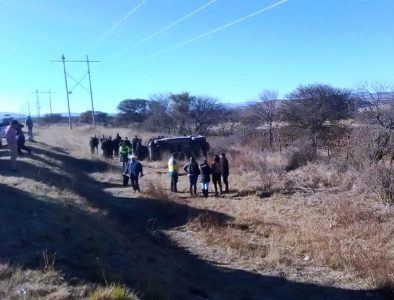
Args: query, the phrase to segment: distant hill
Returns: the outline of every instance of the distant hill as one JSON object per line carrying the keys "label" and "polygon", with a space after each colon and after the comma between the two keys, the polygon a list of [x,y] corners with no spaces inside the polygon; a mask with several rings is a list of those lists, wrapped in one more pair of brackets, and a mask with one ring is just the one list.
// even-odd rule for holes
{"label": "distant hill", "polygon": [[243,108],[251,104],[249,103],[251,102],[237,102],[235,103],[222,103],[222,105],[223,105],[227,108],[232,109],[239,108]]}
{"label": "distant hill", "polygon": [[[28,116],[24,114],[13,113],[9,112],[0,112],[0,118],[9,117],[11,117],[15,119],[24,119]],[[68,117],[68,113],[67,112],[64,112],[60,113],[53,113],[55,114],[59,114],[63,117]],[[71,117],[79,117],[80,115],[80,113],[71,113]],[[32,118],[37,118],[37,116],[35,115],[31,115]],[[41,117],[42,117],[49,114],[42,114]]]}
{"label": "distant hill", "polygon": [[0,112],[0,117],[1,119],[6,117],[10,117],[15,119],[19,119],[26,118],[26,115],[22,114],[13,113],[7,112]]}

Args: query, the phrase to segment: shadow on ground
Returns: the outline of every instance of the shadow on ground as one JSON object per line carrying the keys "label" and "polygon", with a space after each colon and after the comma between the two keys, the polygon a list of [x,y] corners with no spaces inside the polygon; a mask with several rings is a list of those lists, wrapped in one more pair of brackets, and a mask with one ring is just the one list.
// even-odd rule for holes
{"label": "shadow on ground", "polygon": [[[125,283],[131,288],[139,291],[143,299],[383,299],[391,298],[381,291],[351,290],[291,282],[282,278],[272,277],[216,266],[173,244],[159,229],[169,229],[186,224],[189,219],[203,213],[212,215],[224,220],[231,220],[229,216],[206,210],[197,209],[175,202],[141,198],[116,197],[104,191],[106,185],[91,178],[88,173],[105,171],[109,167],[105,162],[74,158],[62,152],[37,148],[33,150],[41,156],[34,158],[46,163],[48,167],[37,167],[25,161],[18,161],[20,171],[17,176],[41,181],[60,189],[70,190],[89,201],[89,206],[101,209],[96,213],[88,213],[86,209],[81,209],[60,199],[54,199],[22,191],[16,187],[0,184],[0,261],[19,265],[25,268],[44,269],[43,250],[47,250],[50,255],[56,253],[55,268],[63,273],[71,284],[81,281],[99,283],[103,283],[105,277],[107,281]],[[47,161],[45,157],[60,162],[67,176],[60,175],[50,168],[55,166]],[[0,171],[1,176],[16,176],[2,167]]]}

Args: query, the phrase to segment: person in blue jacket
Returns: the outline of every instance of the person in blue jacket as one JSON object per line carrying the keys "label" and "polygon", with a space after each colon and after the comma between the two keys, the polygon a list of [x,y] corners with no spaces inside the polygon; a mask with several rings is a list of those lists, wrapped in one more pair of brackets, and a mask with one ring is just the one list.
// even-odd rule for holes
{"label": "person in blue jacket", "polygon": [[143,177],[143,168],[142,164],[138,161],[137,162],[137,157],[133,154],[128,157],[131,159],[127,164],[126,169],[124,175],[129,176],[131,185],[133,188],[134,192],[138,191],[139,192],[140,191],[139,182],[139,177]]}

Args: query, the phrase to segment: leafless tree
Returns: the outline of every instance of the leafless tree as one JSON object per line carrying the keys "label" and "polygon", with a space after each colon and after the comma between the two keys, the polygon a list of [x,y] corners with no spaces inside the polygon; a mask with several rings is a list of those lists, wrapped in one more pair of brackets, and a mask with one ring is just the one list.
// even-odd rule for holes
{"label": "leafless tree", "polygon": [[190,120],[190,108],[191,104],[195,97],[188,92],[184,92],[179,94],[170,94],[169,98],[170,102],[171,110],[171,116],[177,129],[178,134],[185,134],[190,133],[190,129],[188,124]]}
{"label": "leafless tree", "polygon": [[269,137],[269,144],[272,149],[274,141],[274,125],[277,120],[278,122],[278,92],[269,90],[264,90],[260,95],[258,101],[250,107],[252,115],[257,118],[258,122],[266,126],[268,131]]}
{"label": "leafless tree", "polygon": [[349,90],[335,88],[329,85],[321,84],[313,84],[305,86],[300,86],[294,91],[288,95],[288,100],[284,104],[285,114],[287,119],[299,127],[307,129],[310,133],[312,138],[313,143],[317,148],[317,142],[319,137],[339,120],[349,117],[354,109],[353,99]]}
{"label": "leafless tree", "polygon": [[374,127],[378,126],[377,135],[373,142],[374,146],[371,155],[371,160],[378,163],[384,156],[389,156],[391,160],[390,162],[391,166],[394,159],[394,138],[393,134],[394,128],[394,94],[392,90],[391,92],[386,84],[380,82],[376,82],[371,84],[366,83],[359,88],[357,95],[359,100],[367,106],[367,113],[370,124]]}
{"label": "leafless tree", "polygon": [[171,111],[170,100],[168,94],[158,94],[150,97],[150,100],[148,104],[148,116],[143,125],[146,129],[154,131],[159,131],[163,132],[165,130],[167,134],[170,134],[175,125],[170,115]]}
{"label": "leafless tree", "polygon": [[220,123],[220,129],[221,135],[225,136],[228,135],[232,136],[237,128],[241,125],[240,119],[239,110],[231,108],[223,108],[222,117],[222,119]]}
{"label": "leafless tree", "polygon": [[358,90],[357,95],[358,99],[362,101],[366,105],[368,109],[368,115],[370,118],[372,124],[379,125],[384,131],[391,132],[394,128],[394,95],[393,91],[390,91],[387,85],[380,82],[376,82],[371,84],[366,83],[361,86]]}
{"label": "leafless tree", "polygon": [[214,98],[202,96],[195,96],[191,102],[190,109],[190,116],[193,121],[192,127],[190,129],[191,133],[206,134],[207,130],[212,124],[217,123],[224,117],[223,113],[224,109],[223,105],[218,103],[218,101]]}

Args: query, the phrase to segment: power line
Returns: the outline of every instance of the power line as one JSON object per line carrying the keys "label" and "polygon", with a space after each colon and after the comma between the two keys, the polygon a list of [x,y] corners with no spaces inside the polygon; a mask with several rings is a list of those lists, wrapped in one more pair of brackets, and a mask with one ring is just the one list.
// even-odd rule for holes
{"label": "power line", "polygon": [[[64,54],[63,54],[61,58],[61,60],[53,60],[50,62],[59,62],[63,63],[64,76],[65,80],[66,93],[67,97],[67,101],[69,120],[69,126],[71,130],[72,128],[70,105],[69,95],[71,94],[73,89],[77,86],[79,86],[84,89],[89,93],[91,98],[92,114],[92,121],[94,126],[96,126],[95,119],[93,96],[91,81],[90,68],[90,63],[95,63],[101,61],[93,61],[89,60],[88,56],[86,56],[86,60],[66,60]],[[66,70],[66,62],[69,63],[87,63],[87,73],[83,76],[81,80],[78,81],[69,75]],[[86,77],[87,74],[88,76],[90,89],[89,90],[85,88],[85,87],[81,85],[81,81]],[[69,91],[67,78],[71,78],[72,80],[76,82],[76,85],[70,90]]]}
{"label": "power line", "polygon": [[107,30],[98,38],[87,47],[83,50],[85,51],[91,48],[101,41],[105,39],[111,33],[124,22],[142,6],[147,0],[142,0],[137,6],[132,9],[124,16],[118,21],[114,24]]}
{"label": "power line", "polygon": [[35,92],[31,92],[36,94],[36,103],[37,117],[39,120],[40,116],[40,110],[41,108],[39,100],[39,93],[41,93],[37,90]]}
{"label": "power line", "polygon": [[177,44],[168,48],[155,52],[142,58],[131,61],[131,63],[135,63],[155,56],[168,52],[186,45],[203,38],[212,34],[223,30],[229,27],[237,24],[248,19],[267,11],[276,7],[288,1],[289,0],[283,0],[266,7],[258,10],[248,15],[221,26],[218,27],[207,32],[197,36],[193,38]]}
{"label": "power line", "polygon": [[144,38],[138,42],[110,56],[110,58],[117,56],[126,52],[150,40],[160,34],[170,29],[194,15],[204,9],[216,2],[218,0],[212,0],[207,3],[193,11],[184,16],[159,30],[148,36]]}
{"label": "power line", "polygon": [[[36,90],[35,92],[31,92],[36,94],[37,112],[37,116],[40,117],[40,110],[41,108],[39,100],[39,94],[48,94],[49,96],[49,101],[50,113],[51,117],[53,115],[52,110],[52,103],[51,94],[55,93],[50,90],[48,92],[44,92]],[[29,109],[29,116],[30,114],[30,107]]]}

